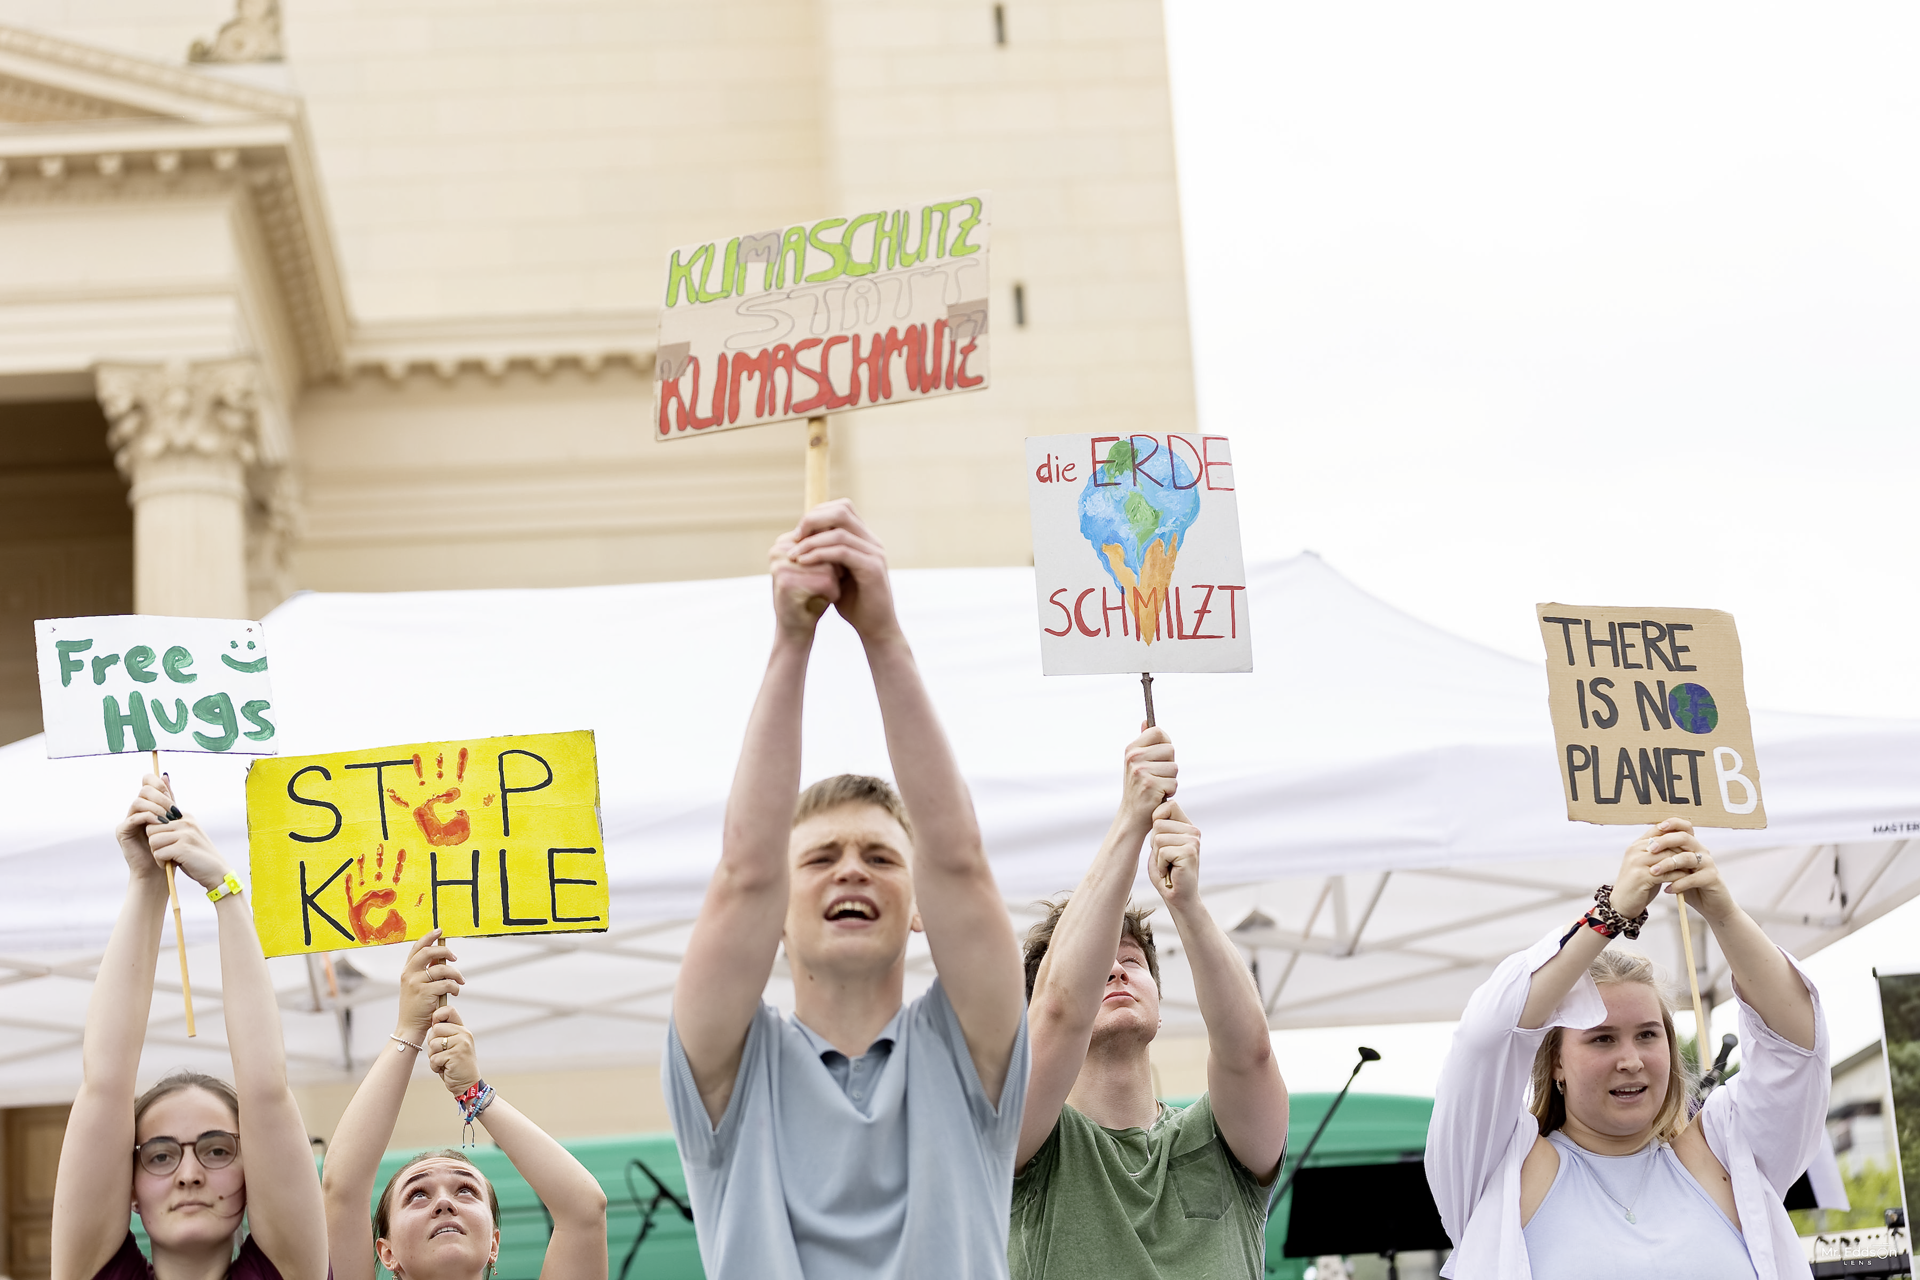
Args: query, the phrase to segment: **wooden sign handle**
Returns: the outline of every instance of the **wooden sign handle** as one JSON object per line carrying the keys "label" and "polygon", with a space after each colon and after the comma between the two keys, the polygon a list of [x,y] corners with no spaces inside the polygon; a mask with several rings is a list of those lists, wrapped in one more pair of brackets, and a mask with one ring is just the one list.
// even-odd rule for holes
{"label": "wooden sign handle", "polygon": [[[194,1013],[186,948],[182,926],[182,919],[175,879],[176,865],[170,861],[166,868],[166,878],[170,905],[172,914],[181,979],[187,1037],[198,1037]],[[156,776],[161,776],[159,753],[157,749],[151,753],[153,771]]]}
{"label": "wooden sign handle", "polygon": [[808,432],[806,461],[805,508],[809,510],[827,500],[828,489],[829,436],[827,419],[824,415],[807,418]]}
{"label": "wooden sign handle", "polygon": [[1686,900],[1684,892],[1675,894],[1677,900],[1683,949],[1692,1001],[1696,1019],[1696,1067],[1705,1069],[1705,1046],[1709,1032],[1704,1015]]}

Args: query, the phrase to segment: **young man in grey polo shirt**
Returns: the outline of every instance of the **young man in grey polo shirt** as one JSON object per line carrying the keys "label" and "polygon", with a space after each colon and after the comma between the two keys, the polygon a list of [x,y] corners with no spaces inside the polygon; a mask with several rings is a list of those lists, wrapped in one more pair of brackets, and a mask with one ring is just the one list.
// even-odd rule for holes
{"label": "young man in grey polo shirt", "polygon": [[[970,799],[894,613],[884,551],[845,501],[816,506],[771,552],[776,638],[727,804],[722,852],[679,971],[664,1081],[694,1211],[702,1259],[711,1280],[936,1280],[1005,1277],[1008,1201],[1028,1069],[1021,969],[1010,921],[986,859]],[[829,604],[856,630],[872,672],[901,799],[880,780],[843,776],[811,787],[796,809],[801,754],[802,694],[815,625]],[[923,996],[902,1005],[907,936],[924,928],[939,977]],[[761,997],[783,943],[795,990],[795,1016],[787,1019]]]}
{"label": "young man in grey polo shirt", "polygon": [[[1153,1280],[1160,1277],[1259,1278],[1264,1272],[1263,1235],[1270,1191],[1284,1154],[1289,1098],[1275,1062],[1259,994],[1242,958],[1199,899],[1199,833],[1174,801],[1178,767],[1165,732],[1150,727],[1127,750],[1121,804],[1100,850],[1075,893],[1029,933],[1025,949],[1032,1038],[1032,1074],[1017,1155],[1010,1253],[1013,1280]],[[1148,1049],[1160,1026],[1158,961],[1146,912],[1128,907],[1143,841],[1153,839],[1147,877],[1169,909],[1186,952],[1208,1038],[1208,1091],[1187,1108],[1172,1111],[1156,1100]]]}

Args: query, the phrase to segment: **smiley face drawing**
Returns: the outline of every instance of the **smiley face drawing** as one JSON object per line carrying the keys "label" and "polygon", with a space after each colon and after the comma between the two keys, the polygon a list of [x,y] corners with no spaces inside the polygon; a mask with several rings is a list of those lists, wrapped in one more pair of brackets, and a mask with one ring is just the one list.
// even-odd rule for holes
{"label": "smiley face drawing", "polygon": [[[265,671],[268,665],[268,657],[264,653],[256,659],[242,660],[230,654],[222,653],[219,658],[230,669],[245,673],[257,673]],[[246,649],[250,651],[256,648],[255,642],[249,639],[246,643]],[[230,649],[239,649],[239,640],[229,641]]]}

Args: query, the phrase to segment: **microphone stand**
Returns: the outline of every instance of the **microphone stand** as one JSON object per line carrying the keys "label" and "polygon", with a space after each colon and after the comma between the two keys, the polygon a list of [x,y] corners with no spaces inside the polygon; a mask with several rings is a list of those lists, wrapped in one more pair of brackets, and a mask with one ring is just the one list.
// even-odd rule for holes
{"label": "microphone stand", "polygon": [[[618,1280],[625,1280],[640,1247],[653,1228],[655,1216],[663,1201],[668,1202],[690,1223],[694,1220],[690,1206],[670,1188],[638,1157],[632,1157],[623,1173],[630,1198],[642,1214],[640,1228],[620,1267]],[[650,1201],[642,1208],[641,1195],[633,1186],[630,1175],[637,1167],[656,1189]]]}
{"label": "microphone stand", "polygon": [[1324,1115],[1292,1170],[1288,1173],[1274,1193],[1270,1203],[1277,1203],[1288,1191],[1298,1173],[1304,1166],[1361,1069],[1369,1062],[1380,1060],[1381,1055],[1372,1048],[1362,1046],[1358,1048],[1359,1058],[1348,1079]]}

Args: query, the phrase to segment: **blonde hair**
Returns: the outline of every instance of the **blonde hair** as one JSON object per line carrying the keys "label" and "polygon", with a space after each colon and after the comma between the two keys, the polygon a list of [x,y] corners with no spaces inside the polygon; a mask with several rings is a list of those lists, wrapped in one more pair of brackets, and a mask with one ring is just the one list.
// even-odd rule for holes
{"label": "blonde hair", "polygon": [[[1669,1056],[1665,1098],[1653,1122],[1653,1137],[1670,1144],[1677,1139],[1690,1118],[1687,1105],[1693,1090],[1693,1075],[1682,1054],[1673,1021],[1674,1003],[1659,981],[1653,964],[1644,957],[1610,949],[1601,953],[1589,967],[1588,974],[1598,986],[1636,982],[1652,988],[1659,1003]],[[1533,1062],[1529,1109],[1537,1121],[1542,1136],[1564,1126],[1567,1116],[1564,1094],[1554,1085],[1553,1072],[1560,1055],[1564,1028],[1553,1027],[1543,1041]]]}

